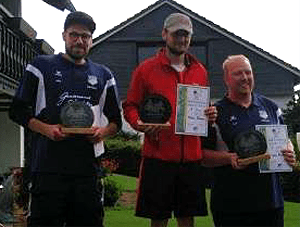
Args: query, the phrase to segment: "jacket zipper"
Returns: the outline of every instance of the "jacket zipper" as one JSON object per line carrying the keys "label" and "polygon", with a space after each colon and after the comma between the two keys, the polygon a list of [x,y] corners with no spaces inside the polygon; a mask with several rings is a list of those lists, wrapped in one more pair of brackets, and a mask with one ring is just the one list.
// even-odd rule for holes
{"label": "jacket zipper", "polygon": [[[184,161],[185,156],[184,153],[185,149],[184,148],[184,135],[180,135],[181,151],[180,163],[183,163]],[[184,77],[183,72],[177,72],[178,79],[179,83],[184,83]]]}

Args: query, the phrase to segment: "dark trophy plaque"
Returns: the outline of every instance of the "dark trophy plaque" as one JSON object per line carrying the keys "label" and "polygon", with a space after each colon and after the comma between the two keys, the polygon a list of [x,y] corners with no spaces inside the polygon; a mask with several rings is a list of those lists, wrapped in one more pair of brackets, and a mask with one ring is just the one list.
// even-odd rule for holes
{"label": "dark trophy plaque", "polygon": [[163,96],[159,95],[150,95],[145,98],[139,107],[139,115],[141,122],[140,126],[158,125],[164,127],[168,127],[170,126],[169,119],[170,119],[172,110],[170,102]]}
{"label": "dark trophy plaque", "polygon": [[62,133],[81,134],[93,134],[93,130],[91,128],[92,125],[94,120],[94,116],[93,112],[89,106],[85,103],[81,101],[73,101],[75,102],[70,102],[64,105],[61,109],[60,116],[63,127],[62,128]]}
{"label": "dark trophy plaque", "polygon": [[258,131],[254,130],[250,130],[250,131],[243,132],[241,133],[235,138],[234,143],[234,151],[238,154],[239,158],[238,163],[241,165],[247,165],[258,162],[261,160],[270,158],[270,154],[266,154],[267,146],[267,144],[264,135]]}

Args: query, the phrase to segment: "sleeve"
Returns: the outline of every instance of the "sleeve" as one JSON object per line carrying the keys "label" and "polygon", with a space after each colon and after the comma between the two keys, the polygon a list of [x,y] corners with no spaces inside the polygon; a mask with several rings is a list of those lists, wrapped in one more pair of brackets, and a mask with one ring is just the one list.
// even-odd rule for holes
{"label": "sleeve", "polygon": [[208,136],[206,137],[201,137],[202,139],[202,145],[205,150],[205,148],[211,150],[216,150],[217,136],[216,129],[213,125],[209,124],[208,129]]}
{"label": "sleeve", "polygon": [[137,122],[139,118],[139,114],[138,112],[139,106],[145,95],[146,88],[142,78],[143,74],[141,68],[138,67],[133,73],[129,88],[127,92],[127,98],[123,103],[124,118],[125,118],[128,123],[134,128],[136,129],[137,125]]}
{"label": "sleeve", "polygon": [[17,89],[11,105],[9,111],[9,118],[18,124],[21,125],[25,127],[27,126],[28,122],[35,114],[35,110],[36,96],[38,87],[39,79],[30,72],[29,71],[25,71],[24,75],[21,80],[18,89]]}
{"label": "sleeve", "polygon": [[116,83],[114,78],[113,76],[110,80],[110,86],[108,86],[107,91],[105,102],[103,110],[104,114],[108,119],[108,120],[111,124],[112,122],[117,124],[118,130],[120,130],[122,126],[122,122],[121,111],[120,103],[118,95]]}

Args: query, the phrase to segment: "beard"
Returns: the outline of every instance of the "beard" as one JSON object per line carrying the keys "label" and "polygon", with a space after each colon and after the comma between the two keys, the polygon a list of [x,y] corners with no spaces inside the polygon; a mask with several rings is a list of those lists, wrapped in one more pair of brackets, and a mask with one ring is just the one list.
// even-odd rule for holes
{"label": "beard", "polygon": [[169,48],[170,53],[176,56],[179,56],[186,53],[188,51],[184,50],[179,50],[176,48],[172,47],[168,45],[167,46],[168,50]]}
{"label": "beard", "polygon": [[[65,46],[66,54],[68,54],[72,59],[77,60],[79,60],[85,58],[87,55],[87,53],[82,53],[84,54],[77,53],[70,48],[66,47]],[[72,48],[77,48],[77,46],[76,46]]]}

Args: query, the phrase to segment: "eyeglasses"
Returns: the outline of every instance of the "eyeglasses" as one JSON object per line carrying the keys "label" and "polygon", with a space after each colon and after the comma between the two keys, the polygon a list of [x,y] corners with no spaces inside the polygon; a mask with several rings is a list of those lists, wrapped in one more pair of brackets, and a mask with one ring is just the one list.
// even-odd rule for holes
{"label": "eyeglasses", "polygon": [[76,32],[71,32],[70,34],[69,32],[69,37],[75,40],[77,40],[80,36],[82,40],[85,41],[86,41],[92,37],[92,35],[86,33],[80,34]]}

